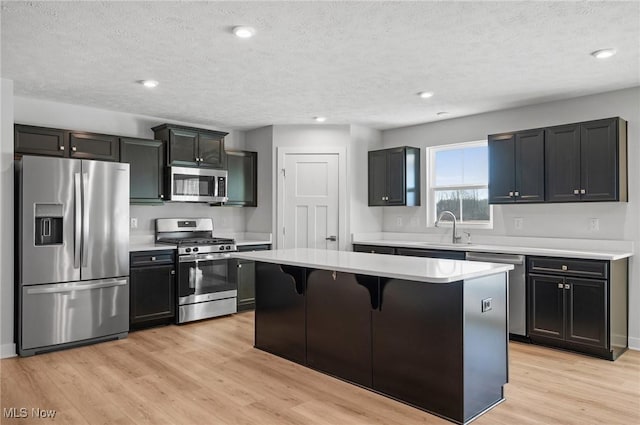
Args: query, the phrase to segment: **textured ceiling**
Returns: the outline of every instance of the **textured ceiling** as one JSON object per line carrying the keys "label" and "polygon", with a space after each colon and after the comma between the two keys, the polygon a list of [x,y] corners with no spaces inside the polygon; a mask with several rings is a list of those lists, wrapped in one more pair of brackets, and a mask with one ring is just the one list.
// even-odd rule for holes
{"label": "textured ceiling", "polygon": [[[640,2],[156,2],[1,2],[1,77],[14,80],[15,94],[228,128],[245,129],[272,124],[311,124],[313,115],[327,116],[327,123],[358,124],[383,129],[437,120],[436,112],[448,111],[455,117],[640,85]],[[238,24],[256,27],[256,37],[246,40],[236,38],[229,30]],[[590,51],[614,46],[619,53],[605,62],[590,57]],[[160,86],[150,91],[135,82],[146,78],[159,80]],[[436,92],[434,97],[425,101],[414,94],[425,89]]]}

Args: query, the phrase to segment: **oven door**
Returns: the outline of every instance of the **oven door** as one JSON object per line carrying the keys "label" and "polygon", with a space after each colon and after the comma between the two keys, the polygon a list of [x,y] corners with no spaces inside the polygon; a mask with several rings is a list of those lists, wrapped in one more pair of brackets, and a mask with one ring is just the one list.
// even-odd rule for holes
{"label": "oven door", "polygon": [[228,258],[230,258],[230,254],[215,253],[213,254],[202,254],[184,255],[179,257],[178,280],[178,304],[181,305],[221,299],[235,297],[237,296],[237,285],[229,280],[229,275]]}

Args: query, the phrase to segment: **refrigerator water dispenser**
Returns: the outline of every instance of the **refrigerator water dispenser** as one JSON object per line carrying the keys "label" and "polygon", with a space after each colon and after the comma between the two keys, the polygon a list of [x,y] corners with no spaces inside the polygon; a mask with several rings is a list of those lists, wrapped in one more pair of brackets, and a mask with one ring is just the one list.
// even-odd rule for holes
{"label": "refrigerator water dispenser", "polygon": [[63,243],[63,204],[35,204],[35,222],[34,243],[36,246],[55,245],[59,245]]}

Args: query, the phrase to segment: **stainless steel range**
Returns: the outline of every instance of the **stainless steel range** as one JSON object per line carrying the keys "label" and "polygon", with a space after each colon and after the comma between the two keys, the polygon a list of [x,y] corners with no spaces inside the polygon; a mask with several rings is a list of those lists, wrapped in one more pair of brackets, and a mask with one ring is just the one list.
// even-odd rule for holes
{"label": "stainless steel range", "polygon": [[182,323],[224,315],[231,314],[237,312],[237,286],[229,278],[229,271],[228,260],[230,253],[237,250],[234,239],[213,237],[213,223],[211,218],[173,218],[171,219],[156,219],[156,242],[177,245],[178,249],[178,274],[177,278],[178,294],[178,323]]}

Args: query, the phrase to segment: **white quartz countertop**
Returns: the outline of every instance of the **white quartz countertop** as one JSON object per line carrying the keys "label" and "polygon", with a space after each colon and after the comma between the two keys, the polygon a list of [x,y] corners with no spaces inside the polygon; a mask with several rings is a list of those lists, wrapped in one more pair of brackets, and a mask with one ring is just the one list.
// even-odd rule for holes
{"label": "white quartz countertop", "polygon": [[513,265],[480,262],[385,255],[344,251],[323,250],[303,248],[289,249],[251,252],[232,253],[232,257],[279,264],[385,277],[434,283],[447,283],[505,272],[513,269]]}
{"label": "white quartz countertop", "polygon": [[463,243],[451,244],[446,244],[433,242],[411,241],[377,239],[371,240],[361,240],[353,239],[352,244],[398,247],[426,249],[451,250],[470,252],[502,253],[509,254],[532,255],[589,259],[611,260],[610,261],[631,257],[634,253],[623,251],[614,251],[594,249],[570,249],[501,245],[479,244],[467,244]]}
{"label": "white quartz countertop", "polygon": [[261,245],[268,245],[272,244],[271,240],[269,239],[236,239],[236,245],[239,246]]}

